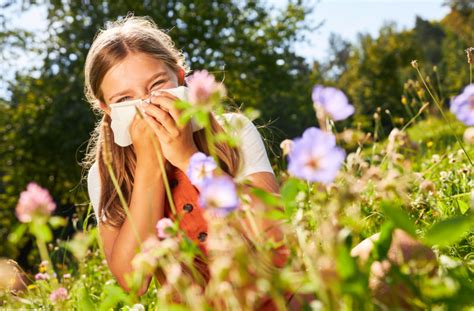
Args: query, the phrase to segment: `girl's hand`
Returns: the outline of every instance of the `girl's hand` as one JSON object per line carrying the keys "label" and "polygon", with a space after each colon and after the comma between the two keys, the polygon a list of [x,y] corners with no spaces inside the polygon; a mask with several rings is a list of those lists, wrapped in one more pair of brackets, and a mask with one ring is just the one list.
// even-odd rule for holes
{"label": "girl's hand", "polygon": [[130,126],[130,132],[134,149],[137,157],[137,161],[153,167],[158,167],[158,160],[154,146],[154,139],[158,149],[159,154],[163,159],[163,154],[161,148],[160,142],[152,128],[152,123],[157,122],[150,118],[148,119],[143,119],[137,114],[134,119]]}
{"label": "girl's hand", "polygon": [[168,93],[158,91],[155,95],[150,97],[150,104],[144,107],[144,111],[150,124],[160,141],[164,157],[174,166],[184,172],[186,172],[190,157],[198,150],[194,142],[192,127],[190,121],[182,127],[177,124],[180,116],[180,111],[175,107],[174,103],[178,98]]}

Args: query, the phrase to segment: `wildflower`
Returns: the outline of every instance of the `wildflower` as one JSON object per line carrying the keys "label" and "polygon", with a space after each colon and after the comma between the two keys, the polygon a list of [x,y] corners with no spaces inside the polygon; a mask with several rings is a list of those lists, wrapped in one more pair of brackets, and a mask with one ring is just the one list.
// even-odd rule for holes
{"label": "wildflower", "polygon": [[434,184],[433,182],[428,180],[424,180],[420,185],[420,189],[425,192],[429,192],[434,193],[436,189]]}
{"label": "wildflower", "polygon": [[466,86],[461,94],[453,98],[450,108],[451,112],[456,115],[457,118],[466,125],[470,126],[474,126],[474,84],[469,84],[471,85]]}
{"label": "wildflower", "polygon": [[128,310],[133,311],[144,311],[146,310],[143,304],[141,304],[137,303],[139,304],[135,304]]}
{"label": "wildflower", "polygon": [[157,235],[160,239],[162,239],[169,238],[170,236],[166,229],[172,226],[173,224],[172,220],[168,218],[164,217],[159,220],[156,225]]}
{"label": "wildflower", "polygon": [[417,60],[412,60],[411,63],[412,67],[416,69],[417,67],[418,69],[418,64]]}
{"label": "wildflower", "polygon": [[288,171],[295,176],[313,182],[320,182],[327,185],[333,181],[345,157],[345,152],[336,146],[336,140],[334,135],[324,132],[317,128],[312,127],[305,130],[301,138],[294,140],[294,146],[289,155],[289,160]]}
{"label": "wildflower", "polygon": [[315,110],[318,111],[321,107],[327,115],[336,121],[343,120],[353,114],[355,110],[353,106],[349,102],[346,96],[342,91],[337,89],[333,87],[325,87],[321,85],[316,85],[313,90],[312,94],[312,98],[314,105]]}
{"label": "wildflower", "polygon": [[282,149],[283,153],[284,156],[290,153],[291,150],[293,146],[293,141],[289,139],[286,139],[281,142],[280,147]]}
{"label": "wildflower", "polygon": [[204,208],[213,210],[217,216],[224,217],[238,207],[239,201],[236,190],[236,187],[233,181],[230,177],[224,175],[205,180],[200,193],[200,205]]}
{"label": "wildflower", "polygon": [[144,274],[151,273],[154,271],[158,263],[157,258],[154,253],[154,250],[156,250],[160,247],[160,243],[155,236],[151,236],[143,242],[142,247],[140,252],[136,254],[132,260],[132,267],[136,270]]}
{"label": "wildflower", "polygon": [[35,280],[49,280],[50,278],[48,274],[46,273],[40,273],[42,272],[38,273],[35,276]]}
{"label": "wildflower", "polygon": [[177,263],[174,263],[167,267],[166,272],[167,282],[168,280],[169,284],[176,284],[182,274],[182,270],[181,265]]}
{"label": "wildflower", "polygon": [[212,177],[214,170],[218,167],[215,161],[212,157],[205,154],[201,152],[197,152],[190,157],[190,162],[187,170],[187,174],[192,184],[199,188],[201,188],[204,181],[207,179]]}
{"label": "wildflower", "polygon": [[224,96],[226,92],[222,84],[216,82],[215,77],[207,72],[205,69],[201,71],[197,71],[191,76],[187,82],[189,89],[189,100],[192,104],[201,105],[205,105],[209,103],[212,97],[216,95],[220,97]]}
{"label": "wildflower", "polygon": [[16,214],[19,220],[24,223],[31,222],[35,214],[40,215],[49,215],[56,207],[56,206],[50,195],[48,191],[35,183],[32,182],[28,184],[27,189],[20,194],[20,198],[18,203],[16,207]]}
{"label": "wildflower", "polygon": [[466,58],[467,56],[467,61],[469,64],[473,64],[474,62],[473,57],[472,59],[472,54],[474,51],[474,47],[470,47],[466,49],[465,48]]}
{"label": "wildflower", "polygon": [[59,301],[63,301],[67,299],[68,293],[67,289],[63,288],[65,287],[61,287],[57,289],[50,294],[49,298],[53,303]]}
{"label": "wildflower", "polygon": [[464,141],[468,144],[474,144],[474,127],[470,127],[466,129],[463,135],[463,137]]}

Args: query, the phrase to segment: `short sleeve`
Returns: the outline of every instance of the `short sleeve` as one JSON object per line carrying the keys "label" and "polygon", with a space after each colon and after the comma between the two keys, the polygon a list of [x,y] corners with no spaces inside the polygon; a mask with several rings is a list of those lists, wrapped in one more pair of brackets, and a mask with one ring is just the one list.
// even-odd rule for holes
{"label": "short sleeve", "polygon": [[274,173],[269,160],[267,154],[262,138],[255,125],[244,115],[236,113],[226,113],[224,116],[229,125],[237,136],[240,144],[241,158],[241,166],[236,178],[244,178],[254,173],[261,172],[267,172]]}
{"label": "short sleeve", "polygon": [[100,182],[99,169],[96,161],[91,167],[89,170],[87,180],[87,186],[89,197],[90,200],[96,216],[96,219],[98,219],[98,213],[100,197],[101,190],[100,187]]}

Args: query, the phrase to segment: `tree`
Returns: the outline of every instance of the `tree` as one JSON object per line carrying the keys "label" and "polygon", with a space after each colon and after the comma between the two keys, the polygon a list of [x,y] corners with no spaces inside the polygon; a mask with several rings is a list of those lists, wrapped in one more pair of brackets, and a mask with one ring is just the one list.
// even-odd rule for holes
{"label": "tree", "polygon": [[[313,28],[304,21],[310,9],[297,1],[291,3],[274,17],[262,2],[257,0],[243,2],[230,0],[136,1],[63,1],[51,0],[42,2],[26,2],[27,6],[40,5],[47,6],[49,38],[38,57],[44,56],[38,78],[25,74],[18,74],[15,82],[10,89],[12,95],[8,105],[8,115],[0,125],[3,136],[0,146],[0,150],[4,150],[0,172],[3,178],[2,187],[2,216],[12,220],[14,207],[19,193],[30,180],[34,180],[51,191],[63,212],[83,214],[87,200],[86,192],[81,181],[81,169],[78,163],[82,158],[87,140],[96,120],[84,98],[83,91],[83,67],[86,55],[96,31],[108,21],[125,16],[128,12],[151,16],[161,28],[167,29],[179,48],[183,49],[191,68],[195,70],[204,68],[215,73],[218,78],[224,80],[230,95],[238,105],[260,109],[264,120],[276,119],[274,126],[279,127],[285,134],[293,136],[299,135],[312,119],[311,115],[299,120],[302,108],[305,112],[311,111],[310,98],[310,70],[302,58],[296,56],[291,48],[293,41],[300,40],[305,30]],[[18,253],[11,247],[1,246],[0,253],[15,257]],[[287,115],[299,122],[288,122]],[[5,241],[6,232],[1,230],[1,236]]]}

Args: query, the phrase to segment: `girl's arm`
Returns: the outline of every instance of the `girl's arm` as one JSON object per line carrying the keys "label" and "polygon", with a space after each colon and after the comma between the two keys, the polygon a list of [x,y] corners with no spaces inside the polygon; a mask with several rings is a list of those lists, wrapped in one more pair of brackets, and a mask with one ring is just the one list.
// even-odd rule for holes
{"label": "girl's arm", "polygon": [[[164,187],[161,173],[157,165],[150,161],[143,161],[139,159],[137,162],[134,185],[132,193],[131,202],[129,208],[131,219],[127,218],[119,229],[106,224],[101,225],[99,231],[104,247],[105,254],[107,262],[111,271],[116,278],[121,287],[128,291],[130,290],[125,280],[125,275],[132,272],[131,262],[140,246],[136,238],[136,234],[132,225],[132,220],[141,242],[145,240],[151,235],[155,235],[155,226],[158,220],[164,216]],[[140,295],[144,294],[148,288],[152,275],[148,275],[138,293]]]}

